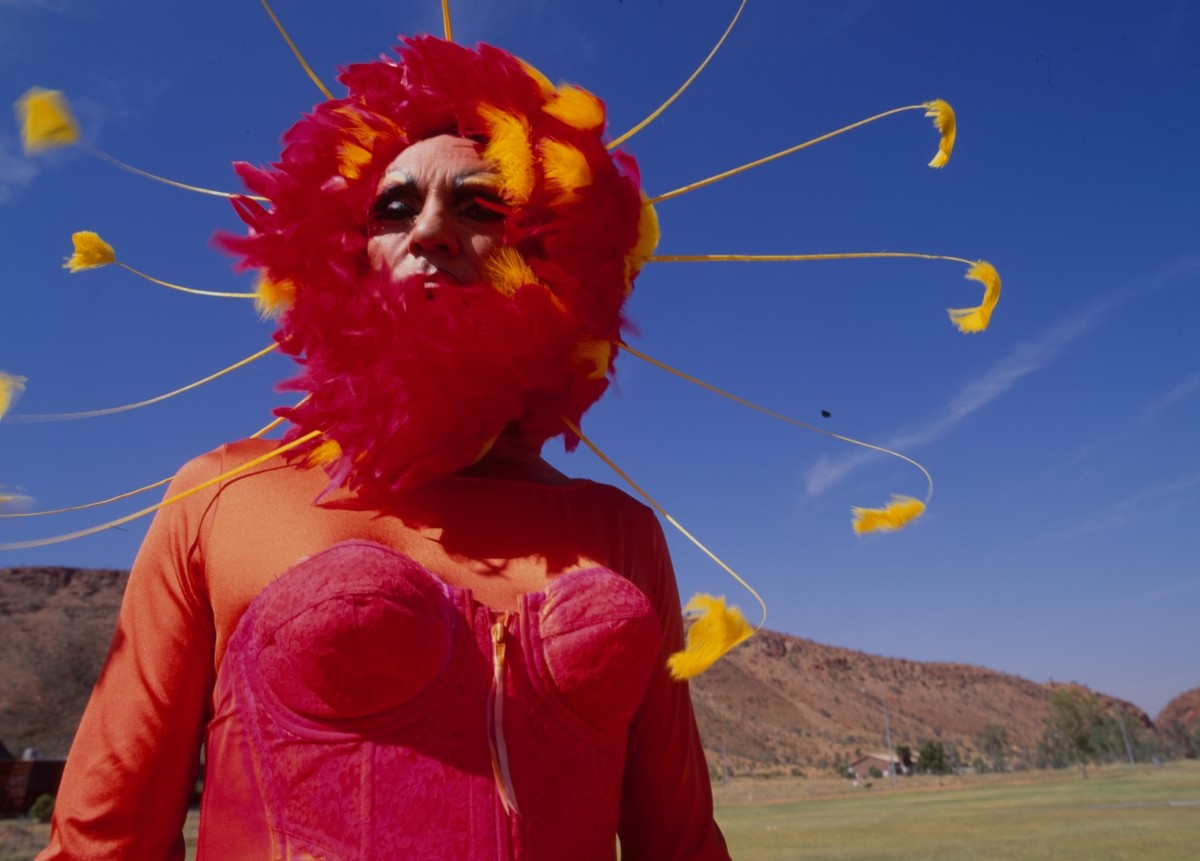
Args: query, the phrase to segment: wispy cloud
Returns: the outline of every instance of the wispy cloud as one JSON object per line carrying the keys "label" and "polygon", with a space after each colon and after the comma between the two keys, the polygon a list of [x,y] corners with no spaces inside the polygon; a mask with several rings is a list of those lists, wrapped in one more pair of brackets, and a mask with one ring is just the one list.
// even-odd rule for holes
{"label": "wispy cloud", "polygon": [[1176,507],[1173,499],[1200,487],[1200,473],[1142,490],[1102,509],[1098,513],[1058,533],[1061,540],[1072,540],[1097,531],[1121,526],[1125,524],[1155,516],[1169,503],[1169,507]]}
{"label": "wispy cloud", "polygon": [[1193,578],[1191,579],[1182,581],[1150,591],[1139,596],[1141,599],[1151,601],[1174,597],[1200,588],[1200,578]]}
{"label": "wispy cloud", "polygon": [[1164,394],[1148,402],[1143,408],[1139,416],[1139,423],[1146,423],[1174,404],[1199,391],[1200,391],[1200,371],[1195,371],[1182,382]]}
{"label": "wispy cloud", "polygon": [[[1060,322],[1032,341],[1020,344],[978,379],[966,384],[937,416],[921,427],[900,432],[882,444],[887,448],[908,451],[944,436],[969,416],[986,406],[1011,389],[1023,378],[1048,365],[1073,341],[1096,326],[1107,312],[1118,302],[1115,294],[1094,304],[1081,313]],[[854,469],[872,458],[872,454],[856,452],[839,458],[821,457],[805,475],[806,491],[813,496],[819,495]]]}
{"label": "wispy cloud", "polygon": [[37,174],[37,165],[22,154],[16,140],[11,136],[0,136],[0,205],[8,200],[16,190],[31,183]]}
{"label": "wispy cloud", "polygon": [[[1099,325],[1116,308],[1136,298],[1193,281],[1200,273],[1200,256],[1191,255],[1177,258],[1144,275],[1129,280],[1080,312],[1060,321],[1033,340],[1018,345],[980,378],[965,385],[949,402],[941,413],[922,426],[898,432],[882,443],[884,447],[900,451],[909,451],[948,434],[965,419],[1012,389],[1021,379],[1050,364],[1070,344]],[[853,471],[877,455],[863,451],[857,451],[837,458],[822,456],[805,472],[805,489],[810,496],[818,496]],[[1148,418],[1200,388],[1200,371],[1166,394],[1148,404],[1142,414]],[[1098,443],[1089,453],[1105,448],[1104,444]]]}

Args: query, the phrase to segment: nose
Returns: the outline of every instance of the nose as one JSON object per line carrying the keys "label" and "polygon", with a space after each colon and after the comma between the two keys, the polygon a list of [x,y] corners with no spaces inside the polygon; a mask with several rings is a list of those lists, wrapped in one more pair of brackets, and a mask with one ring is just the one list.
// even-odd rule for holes
{"label": "nose", "polygon": [[436,199],[435,195],[430,195],[426,200],[410,232],[410,250],[413,254],[424,255],[432,253],[453,256],[458,254],[461,249],[453,214],[444,203]]}

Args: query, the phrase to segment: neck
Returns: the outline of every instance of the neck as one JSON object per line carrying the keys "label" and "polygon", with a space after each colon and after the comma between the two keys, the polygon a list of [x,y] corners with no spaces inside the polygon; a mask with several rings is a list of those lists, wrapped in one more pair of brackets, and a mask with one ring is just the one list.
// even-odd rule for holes
{"label": "neck", "polygon": [[488,478],[515,479],[547,484],[565,484],[571,479],[549,464],[540,455],[541,443],[535,443],[522,435],[519,429],[510,427],[499,436],[484,456],[475,463],[460,472],[462,476]]}

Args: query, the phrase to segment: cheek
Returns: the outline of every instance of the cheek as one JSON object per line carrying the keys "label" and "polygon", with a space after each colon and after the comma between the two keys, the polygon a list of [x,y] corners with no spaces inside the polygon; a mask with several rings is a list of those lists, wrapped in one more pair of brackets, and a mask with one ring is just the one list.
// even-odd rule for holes
{"label": "cheek", "polygon": [[399,258],[401,241],[399,236],[395,234],[385,234],[368,238],[367,253],[371,268],[375,271],[380,271],[386,268],[393,268]]}
{"label": "cheek", "polygon": [[470,245],[475,257],[480,260],[486,258],[490,252],[501,245],[499,234],[478,234],[470,238]]}

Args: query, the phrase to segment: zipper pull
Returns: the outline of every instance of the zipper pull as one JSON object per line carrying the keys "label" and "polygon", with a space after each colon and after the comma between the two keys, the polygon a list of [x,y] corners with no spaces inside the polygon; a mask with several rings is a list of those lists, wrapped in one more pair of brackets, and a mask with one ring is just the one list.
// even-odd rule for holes
{"label": "zipper pull", "polygon": [[506,626],[509,615],[507,611],[492,625],[491,632],[493,645],[494,671],[498,680],[503,672],[506,646]]}
{"label": "zipper pull", "polygon": [[510,614],[506,610],[490,628],[493,645],[493,676],[488,707],[489,741],[493,773],[502,804],[509,815],[519,815],[512,780],[504,731],[504,670],[508,621]]}

